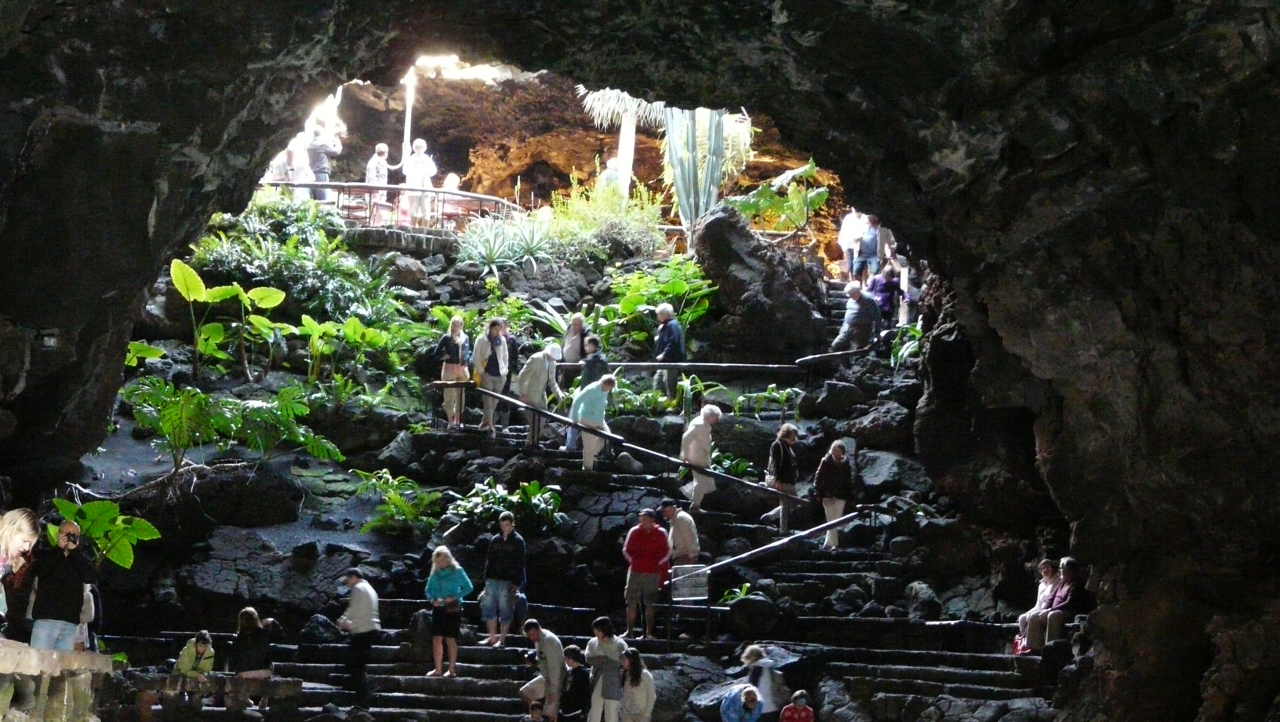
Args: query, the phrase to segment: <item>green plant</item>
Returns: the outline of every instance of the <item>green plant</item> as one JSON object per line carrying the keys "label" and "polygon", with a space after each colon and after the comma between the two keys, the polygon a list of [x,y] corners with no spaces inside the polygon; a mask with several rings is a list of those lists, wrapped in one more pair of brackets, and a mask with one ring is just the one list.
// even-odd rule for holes
{"label": "green plant", "polygon": [[319,380],[324,360],[333,354],[337,348],[334,341],[338,335],[340,328],[334,321],[318,322],[308,314],[303,314],[300,325],[297,330],[299,334],[308,338],[309,365],[308,370],[308,381],[314,384]]}
{"label": "green plant", "polygon": [[[153,524],[142,518],[121,514],[119,505],[113,501],[94,501],[79,505],[66,499],[54,498],[52,503],[64,519],[75,522],[79,525],[81,538],[90,542],[98,553],[97,563],[101,565],[102,559],[106,559],[125,569],[130,569],[135,561],[134,546],[140,542],[158,539],[162,536]],[[57,546],[59,527],[48,523],[47,532],[51,544]]]}
{"label": "green plant", "polygon": [[647,344],[653,339],[657,329],[656,307],[665,302],[671,304],[681,325],[688,331],[709,312],[712,296],[718,289],[705,276],[700,266],[693,260],[683,256],[674,256],[651,271],[636,271],[623,274],[613,274],[613,287],[619,298],[617,310],[627,331],[628,339]]}
{"label": "green plant", "polygon": [[818,168],[812,159],[806,165],[783,173],[772,179],[761,184],[747,194],[725,198],[725,203],[737,209],[753,224],[762,224],[773,230],[800,232],[807,226],[814,214],[826,204],[829,196],[829,190],[823,186],[810,188],[809,184],[817,179]]}
{"label": "green plant", "polygon": [[677,387],[675,402],[686,418],[691,416],[695,410],[693,407],[694,399],[699,398],[705,399],[708,394],[725,390],[721,383],[704,381],[695,375],[682,375]]}
{"label": "green plant", "polygon": [[572,312],[562,312],[547,301],[542,299],[533,299],[532,303],[537,307],[530,310],[531,318],[539,323],[557,337],[563,337],[567,332],[571,322]]}
{"label": "green plant", "polygon": [[718,193],[725,176],[724,111],[701,108],[694,110],[666,108],[666,125],[665,156],[677,202],[678,213],[687,236],[691,236],[694,224],[715,205]]}
{"label": "green plant", "polygon": [[532,266],[536,274],[539,261],[551,263],[554,259],[555,245],[553,237],[549,233],[549,223],[531,214],[517,215],[509,217],[506,230],[512,249],[514,259],[517,264],[527,264]]}
{"label": "green plant", "polygon": [[918,320],[916,323],[900,327],[897,332],[892,343],[891,352],[891,361],[894,369],[898,369],[910,358],[918,358],[921,354],[924,337],[921,325]]}
{"label": "green plant", "polygon": [[772,406],[778,407],[785,418],[792,404],[798,401],[803,394],[802,390],[794,387],[780,388],[775,384],[770,384],[765,391],[738,395],[735,399],[733,407],[735,415],[739,415],[744,411],[748,410],[757,415]]}
{"label": "green plant", "polygon": [[486,317],[491,318],[505,317],[513,334],[523,334],[529,330],[534,317],[534,311],[523,298],[508,294],[496,279],[489,279],[486,283],[486,289],[489,295],[487,304]]}
{"label": "green plant", "polygon": [[761,474],[758,468],[748,459],[736,456],[727,452],[722,452],[713,448],[712,459],[710,468],[719,472],[740,478],[759,478]]}
{"label": "green plant", "polygon": [[[281,304],[287,295],[282,291],[271,287],[256,287],[246,291],[236,282],[224,286],[207,287],[202,277],[195,269],[178,259],[174,259],[170,266],[171,277],[178,292],[188,303],[193,332],[193,341],[196,351],[193,355],[193,374],[199,376],[199,361],[201,356],[222,360],[232,360],[231,356],[220,347],[222,343],[230,339],[238,345],[246,378],[253,379],[249,366],[245,337],[253,332],[245,319],[246,309],[271,309]],[[233,325],[234,339],[228,336],[227,326],[222,322],[204,323],[204,319],[215,305],[233,299],[238,300],[239,322]],[[195,307],[197,303],[208,304],[199,323],[196,318]]]}
{"label": "green plant", "polygon": [[637,390],[634,385],[622,377],[618,377],[614,391],[610,395],[610,403],[616,414],[658,416],[670,413],[676,408],[676,400],[668,398],[660,389],[652,389],[641,391]]}
{"label": "green plant", "polygon": [[612,249],[630,248],[644,255],[650,255],[664,242],[665,236],[661,230],[663,197],[639,185],[632,189],[629,201],[614,184],[589,186],[573,180],[567,192],[553,196],[551,201],[552,215],[549,232],[558,245],[559,255],[564,258],[606,258]]}
{"label": "green plant", "polygon": [[751,583],[745,583],[737,588],[731,588],[725,591],[718,603],[721,605],[728,605],[738,600],[749,596],[751,592]]}
{"label": "green plant", "polygon": [[123,396],[132,407],[135,419],[141,427],[159,434],[158,444],[170,454],[173,465],[171,475],[182,469],[188,452],[197,445],[214,444],[224,449],[237,442],[244,444],[263,458],[284,442],[295,444],[318,458],[341,461],[344,457],[333,443],[297,421],[310,411],[304,400],[305,391],[297,386],[286,387],[268,400],[242,400],[231,398],[215,398],[194,388],[179,388],[158,377],[143,377],[124,389]]}
{"label": "green plant", "polygon": [[458,261],[478,263],[482,268],[482,273],[500,279],[501,269],[517,265],[516,247],[508,231],[506,218],[496,215],[490,216],[477,216],[470,219],[465,229],[458,237]]}
{"label": "green plant", "polygon": [[560,488],[554,485],[546,486],[537,481],[521,484],[516,492],[508,492],[492,478],[481,484],[476,484],[466,497],[454,502],[449,508],[448,513],[464,522],[470,522],[486,528],[496,524],[501,513],[509,511],[515,515],[518,527],[530,533],[543,533],[555,527],[561,502]]}
{"label": "green plant", "polygon": [[350,471],[362,479],[356,490],[357,495],[373,494],[381,498],[381,502],[376,508],[374,516],[360,528],[362,533],[376,532],[391,535],[428,535],[435,529],[441,514],[445,511],[444,497],[441,492],[423,490],[412,480],[403,476],[394,476],[386,469],[370,472],[354,469]]}
{"label": "green plant", "polygon": [[166,352],[161,348],[137,341],[131,341],[128,345],[124,364],[129,367],[136,367],[146,359],[156,359],[165,356]]}

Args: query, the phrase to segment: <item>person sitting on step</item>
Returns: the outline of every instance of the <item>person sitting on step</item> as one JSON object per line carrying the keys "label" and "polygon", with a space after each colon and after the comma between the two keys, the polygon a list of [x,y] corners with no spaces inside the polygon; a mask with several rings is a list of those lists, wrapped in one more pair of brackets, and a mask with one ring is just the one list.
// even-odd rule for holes
{"label": "person sitting on step", "polygon": [[750,685],[742,685],[735,688],[724,697],[720,706],[721,722],[758,722],[762,714],[758,690]]}
{"label": "person sitting on step", "polygon": [[[261,619],[254,607],[245,607],[238,615],[236,636],[232,650],[231,670],[240,678],[249,679],[270,679],[272,675],[272,648],[271,631],[277,623],[273,618]],[[264,709],[269,706],[269,699],[264,697],[257,702],[258,707]]]}
{"label": "person sitting on step", "polygon": [[[712,404],[702,405],[699,415],[689,423],[681,439],[681,458],[684,462],[707,469],[711,465],[712,429],[721,420],[722,414],[720,408]],[[715,478],[698,471],[693,471],[693,483],[681,488],[693,500],[689,511],[696,513],[701,512],[701,504],[706,495],[716,490]]]}
{"label": "person sitting on step", "polygon": [[1060,580],[1058,572],[1058,563],[1056,559],[1047,558],[1039,561],[1038,568],[1041,575],[1038,585],[1035,605],[1029,610],[1018,617],[1019,633],[1025,642],[1028,632],[1028,626],[1031,619],[1034,615],[1049,608],[1052,604],[1055,593]]}
{"label": "person sitting on step", "polygon": [[[426,676],[433,677],[441,676],[455,677],[457,673],[458,639],[460,632],[462,613],[462,601],[474,588],[466,573],[446,546],[437,546],[432,555],[432,569],[426,585],[426,595],[432,606],[433,657],[436,668]],[[447,672],[443,669],[444,653],[447,645],[449,668]]]}
{"label": "person sitting on step", "polygon": [[[173,671],[174,675],[180,678],[177,683],[166,688],[162,696],[162,707],[165,719],[198,718],[203,706],[202,687],[213,670],[215,655],[211,635],[207,630],[201,630],[185,644],[179,655]],[[180,717],[179,713],[184,713],[188,717]]]}
{"label": "person sitting on step", "polygon": [[1062,635],[1063,626],[1077,615],[1091,612],[1094,606],[1092,595],[1084,587],[1085,581],[1081,564],[1072,557],[1063,557],[1059,564],[1060,581],[1056,589],[1050,606],[1032,615],[1028,620],[1027,643],[1031,650],[1038,652],[1049,642],[1059,639]]}
{"label": "person sitting on step", "polygon": [[[609,429],[606,419],[606,412],[609,395],[616,387],[616,378],[612,375],[606,375],[597,381],[590,383],[575,394],[569,414],[570,420],[586,427],[598,429],[607,433]],[[587,471],[594,470],[597,457],[607,444],[607,438],[588,432],[582,432],[583,458],[583,468]]]}
{"label": "person sitting on step", "polygon": [[796,690],[791,697],[791,703],[783,708],[780,717],[780,722],[815,722],[815,713],[813,708],[809,706],[809,698],[806,690]]}

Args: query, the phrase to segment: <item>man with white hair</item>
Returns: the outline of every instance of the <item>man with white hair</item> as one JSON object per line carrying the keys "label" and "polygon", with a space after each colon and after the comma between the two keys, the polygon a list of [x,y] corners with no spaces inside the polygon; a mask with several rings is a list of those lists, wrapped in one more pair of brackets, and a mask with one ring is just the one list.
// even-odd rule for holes
{"label": "man with white hair", "polygon": [[[563,356],[558,342],[553,339],[546,339],[544,349],[532,355],[527,361],[516,379],[516,385],[519,390],[521,401],[536,408],[548,409],[548,392],[552,395],[559,396],[563,394],[556,380],[556,365]],[[532,448],[540,445],[543,419],[541,415],[530,412],[528,439],[527,444]]]}
{"label": "man with white hair", "polygon": [[[702,408],[698,416],[690,422],[681,439],[681,457],[683,461],[702,467],[709,467],[711,463],[712,427],[720,421],[722,414],[717,406],[706,403]],[[702,499],[709,493],[715,490],[716,486],[714,478],[700,472],[694,471],[693,476],[694,481],[682,489],[692,500],[690,512],[700,512]]]}
{"label": "man with white hair", "polygon": [[[656,361],[667,363],[677,363],[685,361],[685,352],[684,331],[676,317],[671,303],[662,303],[655,309],[659,325],[656,344]],[[654,388],[663,390],[668,397],[675,397],[677,375],[666,369],[656,371],[654,378]]]}
{"label": "man with white hair", "polygon": [[[584,426],[609,431],[606,419],[606,411],[609,394],[613,391],[616,385],[616,378],[610,373],[578,390],[574,398],[569,415],[571,420]],[[583,449],[583,468],[587,471],[594,470],[596,457],[606,445],[606,438],[588,432],[581,434]]]}
{"label": "man with white hair", "polygon": [[830,351],[835,352],[850,349],[859,349],[868,345],[871,339],[877,323],[881,317],[881,313],[876,296],[863,290],[861,282],[855,280],[846,285],[845,290],[849,298],[841,330],[831,345]]}

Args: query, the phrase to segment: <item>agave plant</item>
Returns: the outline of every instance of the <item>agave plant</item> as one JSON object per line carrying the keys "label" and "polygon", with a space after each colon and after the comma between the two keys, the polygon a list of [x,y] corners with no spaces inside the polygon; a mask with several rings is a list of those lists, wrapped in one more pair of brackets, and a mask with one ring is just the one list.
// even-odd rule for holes
{"label": "agave plant", "polygon": [[531,310],[533,318],[547,328],[557,337],[563,337],[568,331],[572,316],[571,312],[563,312],[544,299],[533,299],[532,304],[538,307]]}
{"label": "agave plant", "polygon": [[554,258],[553,253],[555,242],[549,231],[549,224],[528,214],[513,217],[507,222],[505,230],[515,261],[520,264],[531,264],[536,273],[538,261],[551,262]]}
{"label": "agave plant", "polygon": [[510,239],[506,220],[497,216],[476,216],[471,219],[465,230],[458,238],[459,253],[458,257],[460,261],[480,263],[484,274],[491,275],[495,278],[500,278],[500,269],[517,265],[516,248]]}
{"label": "agave plant", "polygon": [[[669,167],[679,213],[686,235],[691,235],[694,224],[715,205],[724,174],[725,145],[724,140],[724,111],[701,108],[694,110],[667,108],[666,113],[666,162]],[[701,152],[699,138],[705,139],[705,153]]]}

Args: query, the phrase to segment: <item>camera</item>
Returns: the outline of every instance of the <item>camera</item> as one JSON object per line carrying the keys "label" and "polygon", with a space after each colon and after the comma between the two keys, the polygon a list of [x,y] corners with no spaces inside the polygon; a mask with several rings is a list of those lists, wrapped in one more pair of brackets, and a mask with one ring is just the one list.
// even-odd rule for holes
{"label": "camera", "polygon": [[80,534],[66,534],[65,537],[68,543],[78,545],[80,541]]}

